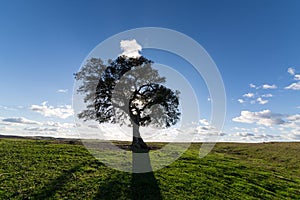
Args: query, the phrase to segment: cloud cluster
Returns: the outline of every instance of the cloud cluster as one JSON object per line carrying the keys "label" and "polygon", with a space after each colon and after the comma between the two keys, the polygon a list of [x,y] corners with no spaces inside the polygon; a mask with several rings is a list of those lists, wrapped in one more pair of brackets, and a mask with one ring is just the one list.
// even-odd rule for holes
{"label": "cloud cluster", "polygon": [[300,90],[300,74],[296,74],[296,70],[295,69],[290,67],[291,68],[288,68],[287,72],[294,77],[294,80],[298,81],[293,83],[292,83],[284,88],[287,90]]}
{"label": "cloud cluster", "polygon": [[41,122],[32,120],[22,117],[11,117],[9,118],[1,118],[0,125],[0,134],[12,135],[29,136],[41,136],[64,137],[78,137],[77,133],[75,129],[75,124],[73,123],[63,123],[55,121],[49,121]]}
{"label": "cloud cluster", "polygon": [[[268,94],[264,94],[260,95],[257,93],[256,94],[249,92],[250,93],[243,94],[243,98],[238,99],[238,102],[242,104],[246,103],[247,102],[251,102],[249,103],[253,104],[257,103],[263,105],[268,103],[270,101],[264,98],[269,98],[273,97],[273,95],[269,93]],[[253,86],[255,86],[254,84]]]}
{"label": "cloud cluster", "polygon": [[[293,80],[296,81],[285,87],[284,88],[284,89],[289,90],[300,90],[300,74],[297,74],[295,69],[291,67],[290,66],[287,70],[288,73],[292,76],[293,76]],[[270,85],[272,84],[264,84],[260,86],[258,86],[252,83],[249,84],[250,88],[261,89],[277,89],[278,87],[274,84]]]}
{"label": "cloud cluster", "polygon": [[243,131],[245,132],[238,132],[231,134],[231,137],[234,138],[238,138],[238,140],[241,140],[249,142],[256,142],[269,141],[280,140],[281,138],[281,136],[277,135],[273,135],[262,133],[258,133]]}
{"label": "cloud cluster", "polygon": [[13,117],[9,118],[5,118],[1,120],[4,122],[14,123],[21,124],[40,124],[39,122],[27,119],[23,117]]}
{"label": "cloud cluster", "polygon": [[285,89],[290,90],[300,90],[300,82],[296,82],[289,85],[290,86],[285,87]]}
{"label": "cloud cluster", "polygon": [[258,86],[252,83],[250,83],[249,86],[250,88],[257,89],[277,89],[278,87],[274,84],[270,85],[272,84],[266,84],[260,85]]}
{"label": "cloud cluster", "polygon": [[120,47],[123,51],[124,52],[120,55],[126,55],[124,56],[130,57],[137,58],[141,56],[139,52],[142,50],[142,46],[139,44],[138,43],[135,39],[131,40],[121,40],[120,45]]}
{"label": "cloud cluster", "polygon": [[75,124],[73,123],[64,123],[53,121],[47,121],[45,122],[39,122],[39,125],[41,126],[36,126],[28,127],[24,128],[24,130],[31,131],[55,131],[53,132],[63,131],[63,130],[65,131],[69,129],[73,129],[75,128]]}
{"label": "cloud cluster", "polygon": [[49,106],[48,107],[47,102],[43,102],[42,105],[32,105],[30,108],[31,110],[41,114],[46,117],[57,117],[63,119],[65,119],[73,115],[73,110],[71,107],[71,105],[66,105],[57,107]]}
{"label": "cloud cluster", "polygon": [[296,134],[300,134],[300,114],[294,114],[296,115],[291,115],[287,116],[286,120],[287,120],[285,124],[282,125],[283,128],[286,128],[291,129],[291,132]]}
{"label": "cloud cluster", "polygon": [[[196,142],[211,141],[220,141],[253,142],[287,140],[300,140],[300,114],[292,115],[285,115],[271,112],[270,110],[265,110],[257,112],[242,111],[240,116],[233,119],[233,121],[244,123],[255,124],[258,126],[250,128],[244,128],[234,127],[231,132],[222,133],[212,126],[208,120],[202,119],[197,123],[192,124],[182,129],[174,128],[163,130],[150,130],[150,132],[145,129],[141,131],[142,135],[146,141],[192,141]],[[132,127],[128,127],[122,131],[113,125],[104,125],[106,128],[101,127],[98,123],[91,124],[87,124],[78,127],[84,135],[78,135],[74,123],[64,123],[56,121],[51,121],[39,122],[23,118],[14,117],[10,118],[2,118],[0,125],[0,131],[9,134],[39,136],[68,137],[74,137],[110,139],[127,140],[131,140]],[[280,130],[280,135],[273,132],[276,130]],[[153,131],[159,131],[158,134],[153,134]]]}
{"label": "cloud cluster", "polygon": [[260,104],[263,105],[269,102],[267,101],[269,100],[265,100],[260,97],[255,100]]}
{"label": "cloud cluster", "polygon": [[270,135],[266,132],[266,128],[268,128],[270,132],[274,133],[275,132],[280,133],[280,137],[277,137],[276,139],[274,134],[275,139],[293,140],[300,139],[298,136],[300,135],[300,114],[287,115],[287,114],[274,113],[269,110],[263,110],[258,112],[244,111],[241,112],[240,116],[231,119],[235,122],[254,124],[258,126],[251,131],[245,128],[241,129],[236,129],[237,132],[250,132],[259,133],[264,132],[265,135]]}
{"label": "cloud cluster", "polygon": [[281,114],[271,112],[270,110],[264,110],[257,112],[245,111],[241,111],[241,113],[239,117],[236,117],[232,119],[235,122],[246,123],[251,124],[255,124],[262,125],[270,127],[270,126],[283,124],[285,123],[284,118],[285,116]]}
{"label": "cloud cluster", "polygon": [[[260,138],[264,140],[300,140],[300,114],[287,114],[275,113],[270,110],[267,109],[256,112],[246,110],[242,111],[238,117],[234,117],[231,121],[242,123],[250,124],[254,125],[252,129],[234,130],[233,134],[229,133],[230,137],[244,138],[248,140],[254,140]],[[252,92],[249,92],[242,95],[242,98],[238,99],[238,102],[242,104],[248,103],[253,104],[257,103],[263,105],[267,104],[269,102],[269,98],[272,98],[274,95],[270,93],[263,93],[263,91],[268,90],[275,89],[279,88],[274,84],[269,84],[257,85],[252,83],[248,85],[250,86]],[[294,82],[283,88],[286,90],[300,90],[300,74],[297,74],[295,68],[288,68],[287,71],[293,78]],[[263,126],[268,130],[262,130]],[[254,88],[256,92],[253,92]]]}
{"label": "cloud cluster", "polygon": [[274,133],[274,131],[272,128],[261,125],[257,125],[259,126],[251,127],[244,127],[246,126],[240,127],[234,127],[229,130],[228,129],[227,137],[223,139],[225,139],[225,141],[244,142],[261,142],[274,141],[278,141],[282,140],[282,136],[278,133]]}
{"label": "cloud cluster", "polygon": [[[49,106],[46,101],[39,105],[34,105],[27,107],[16,106],[12,108],[4,106],[0,106],[0,110],[1,109],[8,111],[13,111],[12,113],[19,115],[22,113],[27,117],[20,116],[6,117],[0,117],[0,134],[12,135],[31,136],[41,135],[45,136],[64,137],[70,137],[77,136],[74,123],[69,123],[70,119],[69,117],[73,115],[73,111],[71,105],[57,106],[59,107]],[[36,121],[29,118],[27,116],[31,116],[32,112],[36,112],[42,114],[45,118],[41,118],[40,120]],[[48,117],[57,117],[51,122]]]}
{"label": "cloud cluster", "polygon": [[55,132],[59,131],[59,128],[55,128],[43,127],[28,127],[24,128],[25,131],[36,132],[42,132],[46,131]]}
{"label": "cloud cluster", "polygon": [[254,97],[254,93],[247,93],[242,96],[244,97],[250,98]]}
{"label": "cloud cluster", "polygon": [[256,135],[254,133],[246,132],[237,132],[233,135],[241,137],[252,137]]}
{"label": "cloud cluster", "polygon": [[[150,127],[141,127],[140,130],[141,135],[145,141],[158,142],[185,142],[216,141],[219,137],[225,136],[225,133],[221,133],[217,129],[213,127],[209,121],[205,119],[201,119],[200,121],[184,125],[180,127],[173,127],[166,129],[157,128],[149,126]],[[76,125],[80,134],[80,137],[87,138],[101,139],[110,140],[132,140],[132,127],[122,126],[117,125],[119,124],[108,124],[110,123],[99,124],[95,122],[87,122],[79,121]]]}
{"label": "cloud cluster", "polygon": [[[269,98],[273,97],[273,94],[269,93],[265,93],[261,91],[275,89],[279,88],[274,84],[266,84],[260,85],[258,86],[252,83],[250,83],[249,86],[252,90],[255,89],[255,92],[249,92],[242,95],[242,98],[239,98],[237,101],[242,104],[246,103],[255,104],[257,103],[263,105],[267,104],[269,101],[269,100],[265,98]],[[263,93],[265,94],[260,94]]]}
{"label": "cloud cluster", "polygon": [[75,124],[73,123],[63,123],[51,121],[46,121],[48,122],[44,122],[43,125],[47,126],[56,127],[68,129],[69,128],[75,128]]}
{"label": "cloud cluster", "polygon": [[15,108],[6,106],[0,105],[0,109],[8,111],[17,111],[17,109]]}

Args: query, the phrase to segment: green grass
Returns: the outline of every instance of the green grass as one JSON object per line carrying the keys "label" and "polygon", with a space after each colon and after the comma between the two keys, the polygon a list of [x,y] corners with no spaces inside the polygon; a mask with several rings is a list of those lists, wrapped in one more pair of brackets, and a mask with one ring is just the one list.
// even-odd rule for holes
{"label": "green grass", "polygon": [[[97,160],[80,144],[61,143],[49,140],[0,139],[0,199],[300,199],[300,143],[273,143],[251,144],[220,143],[216,145],[212,152],[202,159],[198,157],[200,144],[194,144],[175,162],[169,166],[153,173],[141,174],[134,174],[122,172],[109,168]],[[164,144],[150,144],[154,146],[161,146]]]}

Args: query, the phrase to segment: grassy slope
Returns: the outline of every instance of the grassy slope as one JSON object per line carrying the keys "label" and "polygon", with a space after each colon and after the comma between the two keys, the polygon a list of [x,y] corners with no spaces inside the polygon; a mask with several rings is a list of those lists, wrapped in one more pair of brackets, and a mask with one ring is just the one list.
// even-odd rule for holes
{"label": "grassy slope", "polygon": [[178,160],[169,166],[153,173],[149,173],[141,177],[108,168],[100,162],[94,159],[83,146],[75,144],[58,144],[49,140],[0,139],[0,199],[133,199],[146,198],[179,199],[280,199],[286,198],[300,199],[300,143],[276,143],[254,144],[235,144],[223,143],[217,144],[212,152],[202,160],[198,158],[200,144],[193,144],[189,150]]}

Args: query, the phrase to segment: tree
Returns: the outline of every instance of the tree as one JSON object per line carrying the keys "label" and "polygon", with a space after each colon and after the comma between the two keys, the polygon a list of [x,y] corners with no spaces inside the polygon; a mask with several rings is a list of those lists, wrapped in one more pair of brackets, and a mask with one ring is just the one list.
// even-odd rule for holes
{"label": "tree", "polygon": [[[165,81],[165,77],[160,77],[157,71],[150,66],[154,63],[144,57],[133,58],[122,55],[113,61],[109,61],[108,66],[105,66],[101,60],[93,58],[88,61],[81,71],[75,74],[75,78],[82,81],[82,85],[76,91],[85,95],[84,101],[88,104],[87,109],[78,114],[78,117],[87,120],[95,120],[101,123],[117,123],[121,125],[125,125],[132,126],[133,130],[133,139],[131,147],[133,152],[148,152],[149,148],[142,138],[139,130],[140,126],[154,126],[164,128],[169,127],[176,124],[180,118],[179,105],[179,91],[174,91],[162,85]],[[95,87],[95,79],[99,80]]]}

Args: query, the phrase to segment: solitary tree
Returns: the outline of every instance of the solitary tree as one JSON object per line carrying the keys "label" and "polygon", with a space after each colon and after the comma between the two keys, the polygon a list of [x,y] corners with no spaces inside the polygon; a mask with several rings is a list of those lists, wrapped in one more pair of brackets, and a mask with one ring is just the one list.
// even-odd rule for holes
{"label": "solitary tree", "polygon": [[178,96],[180,91],[174,91],[162,85],[165,81],[165,77],[159,76],[158,71],[151,67],[153,62],[143,57],[133,58],[122,55],[113,61],[109,61],[108,66],[105,66],[101,60],[93,58],[88,61],[81,71],[75,74],[75,79],[83,82],[77,91],[85,95],[84,101],[87,103],[86,109],[79,113],[77,117],[87,120],[95,120],[101,123],[117,123],[121,125],[133,126],[133,131],[132,152],[146,152],[150,149],[143,140],[139,130],[140,126],[148,126],[150,125],[163,128],[169,127],[176,124],[180,117]]}

